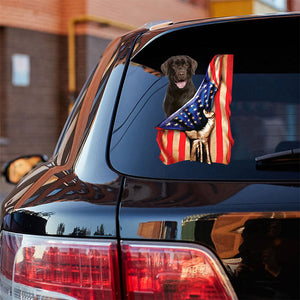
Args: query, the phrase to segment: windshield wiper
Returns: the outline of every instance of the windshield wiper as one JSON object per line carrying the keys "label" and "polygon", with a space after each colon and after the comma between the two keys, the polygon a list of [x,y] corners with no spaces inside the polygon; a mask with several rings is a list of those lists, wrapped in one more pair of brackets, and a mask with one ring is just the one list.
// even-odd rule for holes
{"label": "windshield wiper", "polygon": [[291,171],[299,171],[300,169],[300,148],[295,148],[297,149],[293,149],[277,152],[272,153],[261,156],[255,158],[256,164],[256,169],[258,170]]}

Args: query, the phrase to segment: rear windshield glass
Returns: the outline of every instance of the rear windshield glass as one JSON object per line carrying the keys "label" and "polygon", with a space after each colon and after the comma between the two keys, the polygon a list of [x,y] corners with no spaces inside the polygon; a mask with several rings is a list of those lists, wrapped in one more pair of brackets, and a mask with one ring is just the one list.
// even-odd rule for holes
{"label": "rear windshield glass", "polygon": [[[129,175],[149,178],[223,180],[231,179],[236,180],[289,180],[299,178],[297,152],[299,145],[299,55],[299,22],[294,18],[287,19],[246,21],[241,22],[189,27],[163,34],[152,41],[134,56],[128,70],[119,103],[110,144],[110,162],[117,171]],[[275,153],[277,157],[270,159],[267,155]]]}

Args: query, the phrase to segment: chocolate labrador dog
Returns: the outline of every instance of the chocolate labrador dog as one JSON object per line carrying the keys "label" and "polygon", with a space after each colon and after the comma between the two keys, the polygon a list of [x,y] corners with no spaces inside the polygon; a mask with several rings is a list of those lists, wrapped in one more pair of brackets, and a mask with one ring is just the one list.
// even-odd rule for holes
{"label": "chocolate labrador dog", "polygon": [[172,56],[161,65],[161,69],[164,75],[168,76],[169,82],[167,90],[163,104],[163,109],[167,117],[169,116],[180,108],[189,100],[195,95],[196,89],[192,81],[192,75],[194,74],[198,64],[195,60],[188,56],[184,55],[179,55],[177,56]]}

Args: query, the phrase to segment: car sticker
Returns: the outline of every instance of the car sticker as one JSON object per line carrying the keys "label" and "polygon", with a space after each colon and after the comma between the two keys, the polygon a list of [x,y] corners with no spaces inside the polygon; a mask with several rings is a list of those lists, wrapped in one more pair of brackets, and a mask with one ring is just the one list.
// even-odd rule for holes
{"label": "car sticker", "polygon": [[156,127],[157,131],[157,142],[160,149],[160,160],[167,165],[186,160],[195,161],[210,164],[214,163],[229,164],[231,153],[231,148],[234,142],[231,134],[230,121],[230,105],[232,97],[233,54],[227,54],[225,55],[215,55],[208,66],[207,74],[193,97],[180,108],[170,115]]}

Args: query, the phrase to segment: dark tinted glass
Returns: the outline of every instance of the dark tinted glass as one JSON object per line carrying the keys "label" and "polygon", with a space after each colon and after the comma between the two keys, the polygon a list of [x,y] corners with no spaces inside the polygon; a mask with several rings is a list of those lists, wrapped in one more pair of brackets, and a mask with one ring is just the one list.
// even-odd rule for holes
{"label": "dark tinted glass", "polygon": [[[228,179],[241,180],[294,179],[299,178],[299,172],[291,172],[288,168],[283,171],[256,170],[255,158],[267,154],[299,147],[299,76],[298,21],[294,19],[278,20],[245,21],[238,24],[228,24],[205,26],[194,26],[165,34],[157,38],[134,57],[128,71],[119,104],[110,145],[110,160],[113,167],[120,172],[130,175],[152,178],[224,180]],[[234,143],[231,149],[231,158],[229,164],[192,162],[188,160],[165,166],[160,159],[160,149],[157,143],[157,131],[155,127],[165,119],[162,105],[167,89],[168,79],[160,73],[160,66],[169,56],[183,54],[193,57],[199,64],[193,79],[196,89],[200,86],[212,57],[217,54],[234,54],[233,80],[230,124]],[[291,32],[292,38],[288,35],[281,37],[280,44],[277,36],[279,27]],[[243,36],[239,40],[233,39],[234,31],[243,32]],[[216,39],[216,32],[221,39]]]}

